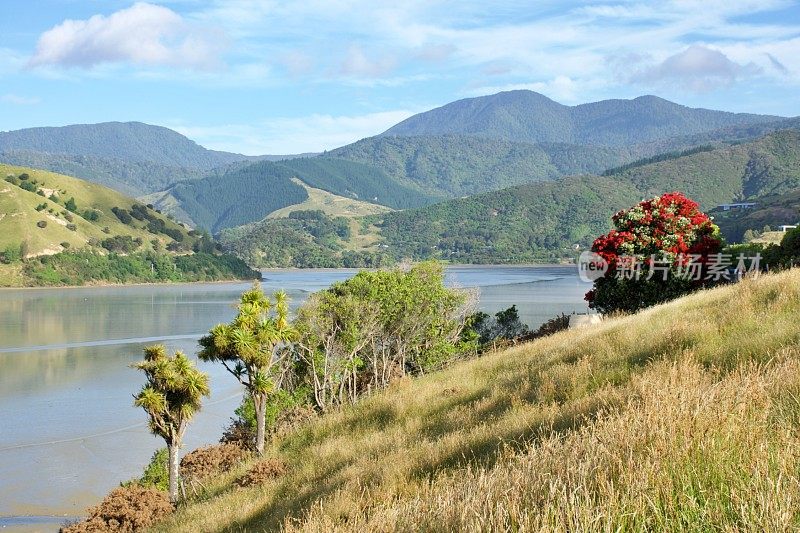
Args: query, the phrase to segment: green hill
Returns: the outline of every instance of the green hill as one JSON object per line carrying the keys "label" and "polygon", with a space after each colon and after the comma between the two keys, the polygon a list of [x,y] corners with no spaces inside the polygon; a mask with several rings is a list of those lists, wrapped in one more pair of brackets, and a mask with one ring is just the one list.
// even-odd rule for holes
{"label": "green hill", "polygon": [[[152,250],[151,240],[156,237],[164,247],[176,240],[165,233],[154,234],[145,229],[147,222],[133,219],[126,224],[112,212],[113,208],[123,209],[130,213],[135,200],[103,186],[75,178],[46,171],[0,164],[0,175],[8,181],[0,181],[0,248],[26,241],[30,256],[62,251],[61,243],[69,243],[70,247],[81,247],[93,241],[119,236],[127,236],[142,239],[142,249]],[[182,234],[182,240],[188,237],[187,230],[158,213],[148,210],[148,215],[163,222],[165,229]],[[76,207],[73,213],[64,206],[70,198],[74,198]],[[36,227],[39,222],[47,223],[43,228]],[[24,180],[19,180],[20,176],[29,176]],[[20,185],[28,187],[33,190],[23,189]],[[85,215],[93,211],[95,215]]]}
{"label": "green hill", "polygon": [[608,146],[624,146],[707,132],[731,126],[756,124],[775,121],[781,118],[767,115],[737,114],[719,111],[689,108],[654,96],[644,96],[629,100],[608,100],[571,107],[560,104],[540,94],[531,91],[519,90],[460,100],[429,111],[412,116],[383,133],[387,136],[447,135],[468,135],[532,143],[548,142]]}
{"label": "green hill", "polygon": [[[325,414],[273,439],[264,459],[251,460],[203,481],[203,487],[155,530],[164,532],[227,531],[787,531],[800,527],[796,501],[800,499],[799,466],[800,331],[800,271],[794,270],[696,294],[629,316],[606,319],[599,325],[566,331],[414,379],[404,379],[351,407]],[[242,487],[236,481],[261,464],[261,484]]]}
{"label": "green hill", "polygon": [[[767,227],[774,232],[778,232],[781,225],[797,225],[800,221],[800,187],[786,193],[761,197],[757,199],[756,205],[752,209],[724,211],[719,209],[712,211],[715,221],[719,225],[726,239],[735,242],[742,242],[746,230],[753,230],[760,233]],[[779,240],[782,234],[776,234],[771,236]]]}
{"label": "green hill", "polygon": [[[45,284],[80,284],[86,281],[164,281],[156,275],[156,263],[163,259],[165,269],[179,263],[187,269],[206,269],[207,279],[231,279],[246,271],[247,278],[252,274],[241,262],[218,258],[212,255],[215,245],[208,236],[186,228],[131,198],[101,185],[46,171],[0,164],[0,174],[4,179],[0,184],[0,245],[2,285]],[[120,267],[113,261],[125,263],[130,278],[118,271],[113,279],[105,279],[107,267]],[[193,251],[204,251],[209,257],[192,259],[176,257],[180,255],[190,257]],[[187,281],[192,280],[191,276],[180,276],[180,269],[175,265],[176,276]],[[132,272],[131,268],[144,270],[141,276]],[[145,262],[143,254],[152,254]]]}
{"label": "green hill", "polygon": [[701,152],[641,166],[613,174],[618,179],[633,183],[646,195],[650,196],[666,190],[680,190],[696,200],[705,208],[709,209],[720,203],[784,193],[800,186],[800,130],[793,129],[774,133],[752,142]]}
{"label": "green hill", "polygon": [[395,258],[438,258],[459,263],[506,263],[547,262],[573,256],[576,244],[586,249],[596,236],[608,230],[611,214],[640,200],[640,192],[632,185],[609,178],[593,176],[564,177],[558,181],[529,184],[444,202],[423,208],[387,214],[373,219],[388,250]]}
{"label": "green hill", "polygon": [[[752,200],[785,194],[800,188],[800,130],[787,130],[768,135],[754,142],[702,151],[629,168],[602,178],[593,176],[563,178],[553,183],[535,183],[450,201],[419,209],[385,214],[377,224],[382,241],[396,258],[408,257],[423,258],[437,257],[462,262],[492,263],[502,261],[517,262],[568,257],[574,243],[587,248],[595,236],[607,231],[611,214],[643,198],[671,191],[681,191],[699,202],[702,208],[709,210],[722,203],[745,199]],[[739,234],[728,231],[728,218],[720,217],[718,221],[725,232],[732,236]],[[764,224],[749,226],[759,230]],[[780,222],[787,225],[797,220]]]}
{"label": "green hill", "polygon": [[415,184],[405,183],[400,179],[387,173],[377,165],[368,164],[332,157],[296,158],[278,163],[280,165],[291,170],[295,176],[308,185],[341,196],[378,204],[397,209],[401,209],[429,204],[438,198],[432,198]]}

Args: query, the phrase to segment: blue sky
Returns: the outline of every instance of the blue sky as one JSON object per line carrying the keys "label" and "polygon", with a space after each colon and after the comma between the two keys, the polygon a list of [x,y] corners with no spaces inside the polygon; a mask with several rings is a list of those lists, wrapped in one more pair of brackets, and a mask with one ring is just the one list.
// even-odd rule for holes
{"label": "blue sky", "polygon": [[183,0],[141,2],[49,0],[35,2],[4,0],[0,5],[0,130],[49,125],[136,120],[174,128],[207,147],[251,154],[295,153],[330,149],[382,131],[407,116],[461,98],[520,88],[536,90],[566,105],[652,93],[689,106],[789,116],[800,115],[800,1],[775,0],[543,1],[421,1],[313,0],[309,1]]}

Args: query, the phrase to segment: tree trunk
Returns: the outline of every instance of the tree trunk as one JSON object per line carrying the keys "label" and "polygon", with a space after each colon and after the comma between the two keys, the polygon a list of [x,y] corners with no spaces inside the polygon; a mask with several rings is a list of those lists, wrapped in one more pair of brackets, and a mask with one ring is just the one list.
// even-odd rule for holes
{"label": "tree trunk", "polygon": [[179,448],[177,444],[168,444],[169,460],[169,496],[170,500],[173,504],[177,503],[179,495],[178,494],[179,458]]}
{"label": "tree trunk", "polygon": [[263,455],[265,443],[265,419],[267,398],[266,395],[259,395],[254,398],[254,403],[256,414],[257,429],[256,442],[256,450],[259,455]]}

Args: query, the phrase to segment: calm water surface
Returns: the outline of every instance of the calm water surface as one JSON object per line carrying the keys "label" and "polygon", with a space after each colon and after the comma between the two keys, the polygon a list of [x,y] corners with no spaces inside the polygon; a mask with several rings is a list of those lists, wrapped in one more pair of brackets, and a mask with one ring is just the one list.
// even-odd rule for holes
{"label": "calm water surface", "polygon": [[[235,315],[234,304],[247,283],[59,289],[0,290],[0,529],[7,531],[20,525],[45,531],[57,528],[57,521],[45,527],[42,515],[78,515],[120,482],[139,474],[154,450],[164,442],[148,434],[143,411],[132,407],[132,397],[142,384],[142,375],[128,366],[141,359],[143,346],[158,342],[194,355],[199,337],[216,323],[230,320]],[[582,298],[588,288],[571,266],[541,266],[533,267],[452,267],[447,270],[448,285],[480,288],[480,309],[492,313],[516,303],[523,320],[534,328],[555,314],[587,311]],[[199,363],[200,368],[211,375],[212,395],[186,434],[186,450],[216,441],[242,396],[239,385],[218,365]],[[287,291],[295,307],[309,294],[355,274],[350,270],[265,272],[263,286],[269,292],[282,288]]]}

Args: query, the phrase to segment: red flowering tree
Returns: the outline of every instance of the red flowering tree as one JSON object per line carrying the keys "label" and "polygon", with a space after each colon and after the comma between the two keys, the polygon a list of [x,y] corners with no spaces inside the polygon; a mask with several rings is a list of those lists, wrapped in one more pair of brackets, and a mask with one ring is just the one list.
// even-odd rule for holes
{"label": "red flowering tree", "polygon": [[612,218],[615,229],[595,240],[592,247],[595,257],[608,265],[605,273],[594,281],[594,287],[585,297],[590,307],[604,313],[621,310],[631,312],[684,295],[713,282],[707,275],[709,256],[718,254],[722,246],[719,229],[706,214],[700,211],[698,204],[677,191],[641,202],[632,208],[618,212]]}

